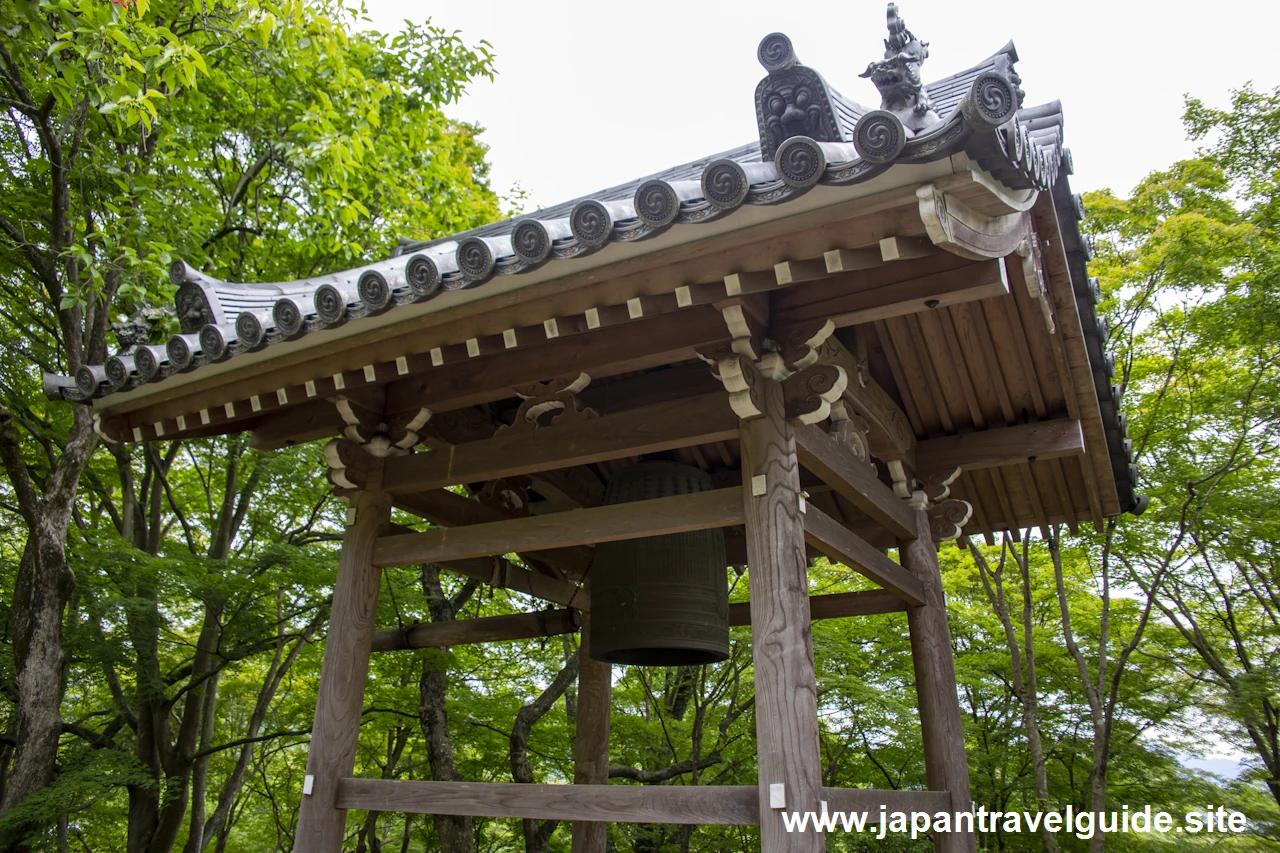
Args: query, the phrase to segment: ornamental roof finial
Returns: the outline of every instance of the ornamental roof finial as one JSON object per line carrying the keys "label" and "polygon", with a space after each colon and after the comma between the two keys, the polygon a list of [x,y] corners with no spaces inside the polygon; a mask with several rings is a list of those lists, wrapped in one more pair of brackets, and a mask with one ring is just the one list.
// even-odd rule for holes
{"label": "ornamental roof finial", "polygon": [[928,42],[921,41],[906,27],[905,20],[899,16],[896,4],[890,1],[887,8],[887,25],[890,37],[884,40],[885,52],[883,61],[871,62],[861,76],[870,78],[882,95],[882,109],[895,113],[907,128],[917,132],[939,121],[939,116],[934,112],[921,78],[921,67],[928,54]]}

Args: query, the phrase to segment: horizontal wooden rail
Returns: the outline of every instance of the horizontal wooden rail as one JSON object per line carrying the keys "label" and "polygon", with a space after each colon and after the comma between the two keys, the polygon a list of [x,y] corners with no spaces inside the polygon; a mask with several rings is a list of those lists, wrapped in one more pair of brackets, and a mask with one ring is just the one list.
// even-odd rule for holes
{"label": "horizontal wooden rail", "polygon": [[932,813],[951,810],[951,797],[949,792],[943,791],[882,790],[866,789],[832,788],[824,787],[821,792],[829,812],[867,812],[871,823],[878,823],[880,807],[884,807],[887,812],[901,811],[906,812],[915,811]]}
{"label": "horizontal wooden rail", "polygon": [[395,496],[463,483],[482,482],[509,476],[568,467],[737,438],[738,421],[721,392],[668,401],[612,415],[525,431],[506,431],[490,439],[463,444],[398,459],[385,470],[382,488]]}
{"label": "horizontal wooden rail", "polygon": [[941,471],[955,467],[971,470],[1081,454],[1085,452],[1084,437],[1080,420],[1059,419],[998,428],[922,441],[917,444],[917,467],[924,471]]}
{"label": "horizontal wooden rail", "polygon": [[574,608],[549,611],[493,616],[433,623],[420,623],[405,627],[381,630],[374,634],[371,651],[380,652],[442,647],[487,642],[547,637],[576,632],[582,625],[582,613]]}
{"label": "horizontal wooden rail", "polygon": [[570,821],[720,825],[759,825],[759,793],[755,786],[606,785],[571,785],[380,780],[350,778],[339,781],[336,806],[341,809]]}
{"label": "horizontal wooden rail", "polygon": [[[440,527],[454,527],[505,520],[512,516],[499,509],[483,504],[479,501],[444,489],[437,489],[410,495],[397,496],[394,501],[395,507],[425,519]],[[581,576],[590,565],[593,555],[592,549],[586,545],[572,548],[547,550],[540,553],[537,559],[560,567],[572,575]]]}
{"label": "horizontal wooden rail", "polygon": [[[439,623],[420,623],[405,627],[380,630],[374,636],[372,651],[381,652],[503,641],[531,639],[576,632],[582,625],[581,613],[589,611],[589,592],[580,590],[573,609],[566,609],[465,619]],[[856,616],[905,612],[908,605],[899,595],[887,590],[866,590],[857,592],[837,593],[809,597],[811,621]],[[749,601],[730,603],[729,622],[730,626],[747,626],[751,624]]]}
{"label": "horizontal wooden rail", "polygon": [[381,567],[426,563],[439,563],[468,558],[548,549],[739,525],[744,523],[744,505],[741,491],[737,489],[717,490],[508,520],[448,529],[381,537],[375,545],[373,563]]}
{"label": "horizontal wooden rail", "polygon": [[805,540],[833,559],[846,565],[897,595],[910,605],[923,604],[923,592],[914,576],[847,528],[810,504],[804,515]]}
{"label": "horizontal wooden rail", "polygon": [[[719,825],[759,825],[759,794],[756,786],[612,785],[571,785],[413,781],[349,778],[339,781],[336,804],[337,808],[387,812],[594,822]],[[881,806],[887,811],[950,811],[950,794],[943,791],[901,791],[823,787],[821,795],[829,812],[867,812],[870,823],[878,823]],[[820,812],[819,803],[792,805],[795,810]]]}
{"label": "horizontal wooden rail", "polygon": [[916,538],[916,529],[912,510],[873,474],[873,469],[853,456],[852,452],[839,444],[814,424],[795,429],[797,456],[801,465],[813,473],[899,539],[910,540]]}

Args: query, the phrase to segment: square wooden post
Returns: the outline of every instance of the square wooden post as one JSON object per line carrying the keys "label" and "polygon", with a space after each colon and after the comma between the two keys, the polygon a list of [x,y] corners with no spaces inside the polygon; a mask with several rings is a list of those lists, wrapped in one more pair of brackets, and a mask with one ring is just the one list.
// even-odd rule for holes
{"label": "square wooden post", "polygon": [[[590,614],[584,614],[581,636],[576,727],[574,780],[575,784],[607,784],[608,776],[611,700],[611,665],[590,659],[591,623]],[[605,853],[607,838],[607,823],[575,821],[572,827],[572,853]]]}
{"label": "square wooden post", "polygon": [[740,424],[753,650],[762,853],[817,853],[825,848],[824,836],[817,832],[786,832],[781,811],[820,811],[821,769],[815,681],[802,515],[799,504],[801,488],[794,436],[786,417],[781,386],[769,380],[762,390],[764,416]]}
{"label": "square wooden post", "polygon": [[[928,518],[922,509],[915,512],[917,537],[914,541],[898,543],[901,564],[915,576],[924,592],[924,606],[908,608],[908,620],[922,729],[927,784],[930,789],[950,792],[952,813],[968,811],[972,803],[953,656],[936,547],[931,538]],[[934,842],[937,853],[976,853],[976,836],[972,833],[935,834]]]}
{"label": "square wooden post", "polygon": [[302,796],[293,853],[341,853],[345,829],[346,810],[335,807],[338,782],[353,772],[382,570],[371,565],[374,545],[390,524],[391,495],[370,489],[351,496],[335,583],[306,770],[310,793]]}

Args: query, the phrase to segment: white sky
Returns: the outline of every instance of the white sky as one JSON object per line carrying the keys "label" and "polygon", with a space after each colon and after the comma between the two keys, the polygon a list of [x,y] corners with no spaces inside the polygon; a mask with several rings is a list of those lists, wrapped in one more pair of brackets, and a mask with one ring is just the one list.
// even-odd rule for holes
{"label": "white sky", "polygon": [[[863,104],[879,106],[878,92],[857,74],[883,53],[885,3],[877,0],[816,3],[803,0],[638,0],[628,3],[599,0],[473,0],[465,3],[434,0],[366,0],[374,28],[395,31],[405,18],[430,19],[438,26],[459,30],[468,42],[489,41],[497,58],[497,81],[477,83],[450,114],[486,127],[494,188],[502,194],[518,183],[531,195],[527,209],[549,205],[743,144],[756,138],[752,92],[765,73],[754,56],[761,36],[778,29],[789,35],[802,62],[816,68],[835,89]],[[1230,89],[1251,80],[1260,89],[1280,84],[1280,53],[1272,42],[1280,27],[1280,4],[1272,0],[1237,0],[1213,4],[1150,0],[996,3],[984,0],[901,0],[899,8],[910,29],[931,45],[924,71],[926,82],[969,67],[1014,39],[1028,106],[1061,98],[1065,113],[1065,139],[1074,154],[1076,191],[1106,187],[1125,193],[1146,174],[1192,152],[1180,124],[1184,92],[1225,107]]]}

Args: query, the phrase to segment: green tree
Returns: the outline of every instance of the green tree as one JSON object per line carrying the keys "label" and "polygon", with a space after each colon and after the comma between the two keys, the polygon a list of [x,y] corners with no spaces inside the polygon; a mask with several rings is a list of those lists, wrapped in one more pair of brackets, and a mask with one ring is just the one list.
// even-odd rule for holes
{"label": "green tree", "polygon": [[1280,184],[1280,90],[1262,94],[1247,87],[1234,93],[1230,110],[1214,110],[1189,99],[1184,123],[1192,137],[1205,143],[1198,157],[1147,177],[1127,200],[1103,192],[1086,199],[1100,250],[1095,266],[1124,332],[1119,341],[1133,432],[1153,510],[1121,530],[1117,553],[1134,582],[1147,592],[1185,642],[1176,655],[1185,673],[1207,687],[1204,713],[1228,723],[1230,739],[1257,758],[1256,774],[1280,804],[1280,569],[1275,548],[1280,529],[1276,426],[1280,423]]}
{"label": "green tree", "polygon": [[0,804],[12,848],[32,825],[13,809],[50,783],[56,769],[65,665],[62,618],[77,583],[65,546],[77,505],[77,486],[98,443],[85,407],[45,406],[37,393],[39,372],[67,372],[107,357],[111,320],[169,301],[162,271],[175,253],[224,278],[280,279],[341,266],[386,252],[396,234],[422,238],[479,224],[498,212],[475,129],[449,121],[440,111],[475,77],[492,74],[491,55],[435,27],[410,25],[394,38],[358,30],[358,15],[333,2],[127,2],[20,0],[0,6],[0,212],[0,339],[15,356],[0,367],[0,454],[11,486],[10,499],[26,526],[10,615],[15,669],[13,732],[16,744]]}

